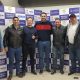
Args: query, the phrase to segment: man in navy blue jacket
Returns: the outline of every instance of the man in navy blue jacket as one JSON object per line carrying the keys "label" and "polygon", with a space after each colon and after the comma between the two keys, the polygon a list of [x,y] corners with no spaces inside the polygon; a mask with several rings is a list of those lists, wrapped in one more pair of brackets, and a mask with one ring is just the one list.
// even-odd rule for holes
{"label": "man in navy blue jacket", "polygon": [[26,25],[23,29],[23,54],[22,67],[22,72],[24,77],[25,75],[26,65],[26,61],[29,53],[30,57],[31,69],[31,73],[36,74],[34,75],[38,74],[35,72],[34,65],[35,63],[34,62],[35,48],[35,41],[37,34],[36,33],[36,29],[32,26],[33,22],[33,20],[30,16],[28,19],[27,17],[27,27]]}
{"label": "man in navy blue jacket", "polygon": [[43,12],[42,12],[40,16],[41,17],[41,21],[36,22],[35,27],[37,30],[38,40],[38,44],[39,56],[40,54],[39,58],[40,72],[41,73],[43,73],[44,65],[44,57],[45,55],[46,63],[46,71],[50,72],[49,65],[49,58],[50,54],[49,56],[50,52],[51,48],[50,49],[51,45],[50,38],[51,40],[50,36],[52,32],[52,26],[51,22],[47,21],[47,14]]}

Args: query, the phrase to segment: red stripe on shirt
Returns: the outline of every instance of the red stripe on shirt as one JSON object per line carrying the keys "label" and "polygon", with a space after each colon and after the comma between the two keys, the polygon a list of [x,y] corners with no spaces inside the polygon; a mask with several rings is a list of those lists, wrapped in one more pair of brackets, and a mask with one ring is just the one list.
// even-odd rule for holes
{"label": "red stripe on shirt", "polygon": [[36,25],[36,29],[39,30],[51,30],[51,26],[49,25]]}

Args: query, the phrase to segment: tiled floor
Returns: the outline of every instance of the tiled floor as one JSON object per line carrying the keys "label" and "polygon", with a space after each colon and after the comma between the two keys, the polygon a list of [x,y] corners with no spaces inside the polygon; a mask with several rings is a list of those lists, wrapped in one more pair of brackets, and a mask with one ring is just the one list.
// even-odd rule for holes
{"label": "tiled floor", "polygon": [[[44,72],[44,73],[40,75],[39,73],[36,75],[30,74],[32,73],[27,73],[26,76],[22,77],[24,78],[19,78],[14,76],[12,80],[80,80],[80,73],[78,73],[68,76],[68,73],[63,74],[63,75],[59,73],[57,73],[53,75],[49,74],[51,73]],[[79,77],[78,78],[78,79],[75,78]]]}

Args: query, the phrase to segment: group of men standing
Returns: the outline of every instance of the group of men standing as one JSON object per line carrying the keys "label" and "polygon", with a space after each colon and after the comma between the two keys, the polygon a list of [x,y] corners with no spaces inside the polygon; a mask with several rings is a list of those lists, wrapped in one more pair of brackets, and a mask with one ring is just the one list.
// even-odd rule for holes
{"label": "group of men standing", "polygon": [[[80,25],[76,18],[75,14],[72,14],[68,17],[70,18],[69,23],[70,24],[66,27],[62,26],[61,24],[61,20],[58,18],[55,19],[55,26],[52,25],[50,21],[47,21],[47,14],[44,12],[40,13],[41,21],[36,22],[34,26],[34,28],[32,25],[34,20],[30,17],[26,19],[26,21],[27,25],[24,27],[20,27],[19,22],[19,18],[17,17],[13,17],[13,24],[10,26],[6,28],[3,40],[4,48],[4,49],[7,54],[9,58],[9,75],[8,80],[10,80],[12,79],[14,63],[14,59],[15,57],[16,74],[16,76],[21,77],[25,76],[26,71],[27,71],[26,67],[26,63],[28,55],[30,55],[31,70],[31,74],[32,73],[36,75],[35,66],[34,68],[35,62],[34,58],[35,54],[35,41],[36,39],[38,44],[39,58],[39,62],[40,72],[38,73],[42,74],[44,69],[44,57],[45,59],[46,64],[45,68],[47,72],[51,72],[51,74],[52,74],[56,73],[57,65],[57,57],[59,57],[60,61],[60,67],[59,67],[61,75],[62,74],[64,74],[64,69],[63,71],[64,63],[64,48],[66,47],[68,48],[71,62],[72,68],[70,68],[70,73],[67,75],[70,75],[76,72],[75,70],[76,66],[76,58],[78,58],[79,66],[80,64],[80,32]],[[51,70],[50,69],[49,63],[50,59],[49,58],[51,51],[51,33],[53,36],[53,66]],[[20,65],[21,57],[22,55],[22,69],[20,69]]]}

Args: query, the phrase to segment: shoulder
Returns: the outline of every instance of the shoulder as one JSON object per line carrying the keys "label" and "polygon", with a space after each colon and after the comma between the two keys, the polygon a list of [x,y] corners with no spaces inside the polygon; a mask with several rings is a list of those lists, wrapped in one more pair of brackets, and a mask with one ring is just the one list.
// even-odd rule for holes
{"label": "shoulder", "polygon": [[11,29],[12,29],[12,25],[9,26],[4,30],[7,31]]}
{"label": "shoulder", "polygon": [[24,26],[23,29],[26,29],[28,27]]}
{"label": "shoulder", "polygon": [[14,26],[12,25],[11,25],[6,28],[9,29],[10,29]]}
{"label": "shoulder", "polygon": [[67,27],[68,26],[63,26],[62,24],[61,29],[65,30]]}
{"label": "shoulder", "polygon": [[36,21],[35,24],[41,24],[41,21]]}

